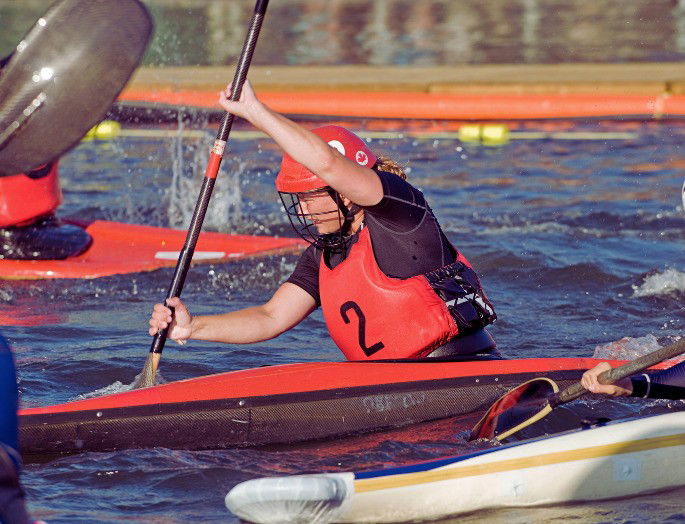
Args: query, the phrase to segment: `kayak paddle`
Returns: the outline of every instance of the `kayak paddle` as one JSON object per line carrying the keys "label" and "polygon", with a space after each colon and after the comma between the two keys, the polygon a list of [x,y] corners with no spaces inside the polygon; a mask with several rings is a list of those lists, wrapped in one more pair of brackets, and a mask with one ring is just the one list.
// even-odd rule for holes
{"label": "kayak paddle", "polygon": [[[558,405],[569,402],[589,392],[578,382],[561,391],[552,379],[542,377],[531,380],[506,393],[493,404],[472,430],[469,441],[481,438],[502,440],[542,419]],[[610,384],[634,374],[656,364],[685,352],[685,338],[670,345],[645,355],[625,364],[604,372],[597,377],[600,384]]]}
{"label": "kayak paddle", "polygon": [[140,62],[150,40],[153,24],[147,9],[139,0],[61,0],[53,5],[36,23],[19,43],[0,74],[0,177],[25,172],[54,160],[77,144],[87,131],[102,120]]}
{"label": "kayak paddle", "polygon": [[[226,112],[221,123],[215,142],[211,151],[203,182],[193,214],[184,245],[180,253],[171,284],[165,299],[180,296],[191,262],[221,162],[223,158],[226,145],[232,126],[234,118],[233,114]],[[257,0],[252,17],[231,86],[231,100],[235,101],[239,99],[248,71],[268,4],[268,0]],[[159,331],[155,335],[139,381],[134,387],[138,388],[151,386],[155,384],[156,373],[168,333],[168,327]]]}

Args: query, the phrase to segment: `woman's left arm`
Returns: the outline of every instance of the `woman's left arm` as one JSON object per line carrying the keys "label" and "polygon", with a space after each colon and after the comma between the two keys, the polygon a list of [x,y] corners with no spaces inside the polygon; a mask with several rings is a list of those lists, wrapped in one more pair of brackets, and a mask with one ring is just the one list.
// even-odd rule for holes
{"label": "woman's left arm", "polygon": [[604,372],[611,370],[611,365],[606,362],[602,362],[584,373],[581,379],[581,384],[589,391],[596,394],[605,394],[615,396],[627,396],[632,394],[633,389],[632,384],[629,378],[621,379],[612,384],[601,384],[598,379],[599,375]]}
{"label": "woman's left arm", "polygon": [[219,100],[220,104],[225,110],[250,122],[258,129],[269,135],[288,155],[314,173],[328,185],[360,206],[376,205],[383,198],[383,188],[378,175],[371,169],[359,165],[345,157],[319,137],[280,114],[274,111],[258,100],[250,84],[246,81],[243,86],[239,102],[229,100],[230,92],[221,92]]}

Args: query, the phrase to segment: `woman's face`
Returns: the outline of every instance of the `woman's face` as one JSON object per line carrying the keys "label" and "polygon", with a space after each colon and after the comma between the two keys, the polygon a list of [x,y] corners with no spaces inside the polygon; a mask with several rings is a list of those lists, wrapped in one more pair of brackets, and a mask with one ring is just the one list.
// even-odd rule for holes
{"label": "woman's face", "polygon": [[299,194],[300,212],[309,218],[316,228],[319,234],[324,234],[333,233],[339,230],[341,226],[341,219],[338,206],[330,195],[327,190],[316,191]]}

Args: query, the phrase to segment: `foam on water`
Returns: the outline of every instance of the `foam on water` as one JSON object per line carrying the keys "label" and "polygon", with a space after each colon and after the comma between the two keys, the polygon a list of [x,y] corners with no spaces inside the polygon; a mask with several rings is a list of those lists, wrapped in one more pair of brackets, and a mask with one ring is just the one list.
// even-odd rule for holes
{"label": "foam on water", "polygon": [[685,273],[672,268],[652,274],[646,276],[641,284],[632,286],[634,292],[633,298],[667,294],[675,292],[685,292]]}
{"label": "foam on water", "polygon": [[106,395],[128,391],[132,390],[135,383],[135,381],[130,384],[124,384],[120,381],[116,381],[115,383],[108,385],[104,387],[91,392],[86,393],[76,396],[74,400],[81,400],[98,397]]}
{"label": "foam on water", "polygon": [[[117,381],[102,388],[76,396],[73,400],[81,400],[99,397],[106,395],[125,392],[133,390],[140,379],[142,375],[142,371],[140,374],[136,375],[135,379],[130,384],[125,384],[120,381]],[[155,376],[155,384],[162,384],[166,382],[159,372]]]}
{"label": "foam on water", "polygon": [[[644,336],[635,338],[629,337],[624,337],[619,340],[603,344],[597,345],[592,358],[612,360],[632,360],[660,349],[662,347],[659,343],[656,336],[649,334]],[[675,363],[684,360],[685,356],[681,355],[669,361]]]}
{"label": "foam on water", "polygon": [[657,350],[661,347],[654,335],[649,334],[645,336],[634,338],[628,337],[624,337],[619,340],[603,344],[597,345],[592,358],[619,360],[631,360],[653,351]]}
{"label": "foam on water", "polygon": [[[498,227],[489,227],[484,229],[483,233],[499,235],[516,233],[520,234],[533,233],[543,233],[568,234],[572,232],[572,228],[563,224],[556,222],[545,222],[541,223],[529,223],[521,225],[502,225]],[[601,234],[597,231],[586,230],[586,233],[599,236]]]}

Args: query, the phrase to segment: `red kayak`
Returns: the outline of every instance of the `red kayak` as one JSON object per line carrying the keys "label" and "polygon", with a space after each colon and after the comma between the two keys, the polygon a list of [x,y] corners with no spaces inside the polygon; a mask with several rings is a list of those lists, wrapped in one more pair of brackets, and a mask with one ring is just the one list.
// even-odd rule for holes
{"label": "red kayak", "polygon": [[134,448],[161,447],[191,450],[292,443],[373,431],[481,411],[510,388],[535,377],[546,376],[564,387],[580,379],[583,371],[597,364],[599,360],[588,358],[537,358],[533,359],[453,362],[431,360],[403,361],[296,363],[229,372],[185,380],[94,398],[20,411],[20,438],[22,451],[27,457],[89,451],[107,451]]}
{"label": "red kayak", "polygon": [[[82,254],[62,260],[0,260],[0,278],[11,279],[97,278],[109,275],[148,271],[164,267],[175,266],[186,237],[187,231],[98,220],[88,224],[80,224],[93,238],[91,246]],[[239,235],[205,232],[200,234],[193,258],[193,263],[219,262],[239,258],[299,250],[305,245],[301,239],[263,236]]]}

